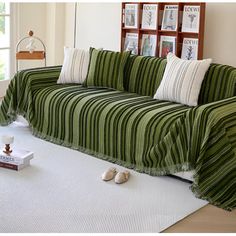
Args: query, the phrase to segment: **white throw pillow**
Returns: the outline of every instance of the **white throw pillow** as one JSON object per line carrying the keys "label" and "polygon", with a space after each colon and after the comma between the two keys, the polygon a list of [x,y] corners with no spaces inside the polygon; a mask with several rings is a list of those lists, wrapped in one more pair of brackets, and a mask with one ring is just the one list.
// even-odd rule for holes
{"label": "white throw pillow", "polygon": [[58,84],[71,83],[75,83],[82,84],[85,80],[87,75],[89,63],[89,51],[79,49],[75,48],[64,47],[64,59],[62,69],[59,78],[57,82]]}
{"label": "white throw pillow", "polygon": [[177,57],[172,53],[167,54],[167,63],[163,77],[163,78],[154,96],[155,99],[171,101],[184,104],[190,106],[196,106],[198,102],[198,97],[200,92],[201,86],[204,76],[210,65],[213,59],[197,60],[184,60]]}

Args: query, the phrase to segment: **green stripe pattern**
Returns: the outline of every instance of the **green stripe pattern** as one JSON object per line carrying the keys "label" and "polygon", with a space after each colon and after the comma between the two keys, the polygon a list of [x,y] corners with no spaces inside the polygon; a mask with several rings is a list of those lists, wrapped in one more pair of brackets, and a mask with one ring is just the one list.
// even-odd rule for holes
{"label": "green stripe pattern", "polygon": [[99,50],[92,48],[90,48],[90,60],[87,78],[84,84],[89,87],[101,87],[117,89],[118,90],[123,91],[124,89],[123,83],[124,79],[124,71],[126,63],[130,55],[130,52],[116,52],[104,50]]}
{"label": "green stripe pattern", "polygon": [[[131,92],[136,93],[142,95],[149,96],[153,97],[162,80],[167,62],[166,59],[153,57],[131,55],[128,60],[125,67],[125,79],[124,84],[125,90]],[[220,100],[234,96],[236,96],[236,68],[227,65],[217,64],[212,63],[209,68],[203,80],[198,101],[200,105]]]}
{"label": "green stripe pattern", "polygon": [[216,101],[234,96],[236,96],[236,68],[235,68],[231,66],[219,64],[211,64],[211,65],[208,70],[203,81],[202,88],[200,92],[198,104],[205,104],[207,103]]}
{"label": "green stripe pattern", "polygon": [[153,97],[155,93],[161,82],[167,62],[166,59],[154,57],[144,56],[131,55],[128,60],[125,67],[125,79],[124,84],[125,90],[132,93],[136,93],[140,95],[149,96]]}
{"label": "green stripe pattern", "polygon": [[34,135],[52,142],[82,151],[91,155],[152,175],[161,175],[170,174],[180,171],[195,170],[194,181],[191,188],[197,197],[207,200],[211,203],[228,210],[236,209],[236,97],[231,98],[192,108],[180,104],[156,100],[150,97],[108,88],[90,88],[72,84],[63,85],[55,83],[60,73],[60,67],[21,71],[12,81],[0,109],[0,124],[5,125],[11,122],[16,118],[16,114],[22,114],[29,121]]}

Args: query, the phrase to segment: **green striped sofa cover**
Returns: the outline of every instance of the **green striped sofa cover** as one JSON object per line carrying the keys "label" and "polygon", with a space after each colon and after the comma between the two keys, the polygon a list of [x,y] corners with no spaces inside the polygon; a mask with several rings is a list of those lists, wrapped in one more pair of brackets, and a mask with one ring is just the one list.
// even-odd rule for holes
{"label": "green striped sofa cover", "polygon": [[[141,56],[136,56],[132,55],[130,58],[127,64],[126,63],[124,86],[127,91],[136,93],[142,95],[149,96],[153,97],[156,91],[159,86],[163,76],[166,64],[166,59],[153,57]],[[236,68],[227,65],[215,64],[211,64],[211,65],[206,74],[202,85],[199,97],[198,104],[204,104],[212,102],[231,97],[236,95]]]}
{"label": "green striped sofa cover", "polygon": [[[60,85],[56,83],[60,73],[61,67],[53,67],[37,69],[24,70],[18,73],[12,80],[0,108],[0,125],[6,125],[15,120],[17,115],[21,114],[28,120],[34,135],[52,142],[82,151],[91,155],[152,175],[161,175],[170,174],[181,171],[194,170],[194,181],[191,188],[197,197],[208,200],[210,203],[231,211],[236,205],[236,96],[231,96],[235,91],[235,69],[226,66],[212,65],[207,74],[205,85],[211,102],[207,103],[208,99],[206,93],[202,93],[202,100],[205,104],[193,108],[176,103],[154,100],[152,96],[157,86],[156,81],[160,82],[165,66],[165,60],[145,57],[132,57],[126,70],[126,81],[125,86],[128,91],[119,91],[107,88],[89,88],[73,84]],[[230,91],[221,92],[219,85],[211,85],[220,91],[220,95],[211,95],[210,81],[216,82],[221,80],[221,86]],[[150,80],[147,82],[141,82],[141,78]]]}

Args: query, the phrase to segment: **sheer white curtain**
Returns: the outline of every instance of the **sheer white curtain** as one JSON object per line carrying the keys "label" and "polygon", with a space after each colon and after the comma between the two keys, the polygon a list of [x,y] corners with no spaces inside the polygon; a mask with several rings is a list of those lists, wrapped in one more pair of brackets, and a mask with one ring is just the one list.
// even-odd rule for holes
{"label": "sheer white curtain", "polygon": [[11,79],[15,72],[15,47],[17,35],[17,5],[16,3],[4,2],[0,2],[0,98],[4,95],[10,79]]}

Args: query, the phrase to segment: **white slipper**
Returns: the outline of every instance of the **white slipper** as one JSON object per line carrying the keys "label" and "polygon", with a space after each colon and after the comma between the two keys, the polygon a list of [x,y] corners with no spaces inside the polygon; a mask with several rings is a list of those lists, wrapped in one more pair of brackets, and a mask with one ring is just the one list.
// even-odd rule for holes
{"label": "white slipper", "polygon": [[115,183],[120,184],[127,182],[129,178],[130,174],[130,173],[129,171],[126,171],[122,172],[118,172],[115,177]]}
{"label": "white slipper", "polygon": [[112,167],[110,168],[102,174],[102,180],[107,181],[111,180],[115,177],[116,173],[117,173],[116,168]]}

